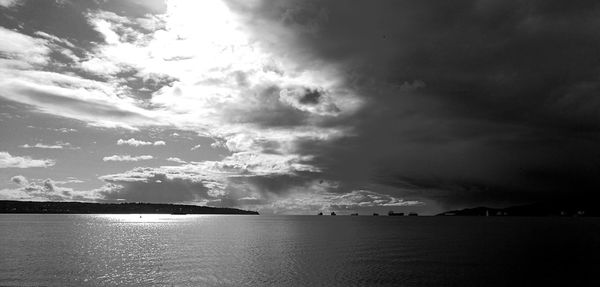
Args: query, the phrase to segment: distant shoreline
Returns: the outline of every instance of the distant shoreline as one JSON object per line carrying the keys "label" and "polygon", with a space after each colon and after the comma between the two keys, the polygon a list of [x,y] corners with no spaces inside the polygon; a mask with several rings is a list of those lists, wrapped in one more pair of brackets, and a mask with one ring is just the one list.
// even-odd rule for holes
{"label": "distant shoreline", "polygon": [[221,214],[244,215],[259,215],[258,211],[250,211],[232,208],[171,204],[139,203],[99,203],[77,202],[46,202],[24,201],[0,200],[0,213],[21,214],[27,213],[34,214]]}
{"label": "distant shoreline", "polygon": [[503,216],[536,217],[596,217],[600,216],[600,207],[595,204],[595,202],[587,201],[583,201],[579,203],[567,202],[550,202],[541,202],[532,204],[506,207],[507,208],[492,208],[483,206],[479,207],[448,211],[438,214],[438,216]]}

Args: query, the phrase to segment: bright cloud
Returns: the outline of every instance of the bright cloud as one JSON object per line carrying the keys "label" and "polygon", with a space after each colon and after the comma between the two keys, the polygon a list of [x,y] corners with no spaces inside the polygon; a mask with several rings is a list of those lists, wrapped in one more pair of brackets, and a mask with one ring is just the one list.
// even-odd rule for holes
{"label": "bright cloud", "polygon": [[64,133],[77,132],[77,130],[72,128],[60,128],[56,129],[49,129],[51,130],[60,132]]}
{"label": "bright cloud", "polygon": [[152,145],[152,142],[148,142],[134,139],[135,138],[131,138],[127,140],[119,139],[117,142],[118,145],[124,145],[139,146]]}
{"label": "bright cloud", "polygon": [[137,140],[133,138],[131,138],[127,140],[120,139],[117,141],[117,145],[128,145],[137,147],[142,146],[154,145],[155,146],[163,146],[167,144],[163,141],[159,141],[151,142],[147,141]]}
{"label": "bright cloud", "polygon": [[[131,20],[109,13],[89,14],[90,20],[107,41],[96,56],[114,67],[129,67],[138,71],[136,76],[146,78],[164,74],[177,80],[173,84],[156,91],[149,102],[162,108],[156,111],[156,116],[166,118],[180,127],[226,138],[231,134],[238,134],[249,128],[256,132],[255,124],[262,124],[263,120],[253,119],[250,114],[265,112],[260,109],[269,108],[265,101],[270,97],[274,100],[272,108],[286,110],[288,106],[306,113],[301,117],[314,118],[353,112],[360,104],[358,98],[339,86],[340,77],[322,65],[319,69],[308,70],[284,57],[279,59],[264,51],[259,43],[253,43],[246,34],[242,25],[223,3],[215,1],[191,3],[170,2],[167,14],[152,20],[163,24],[160,29],[147,34],[135,29]],[[309,95],[305,97],[299,92],[292,92],[287,87],[292,87],[293,91],[321,91],[320,98]],[[280,131],[271,130],[269,134],[279,133],[295,138],[294,130],[285,129]],[[313,129],[315,134],[326,134],[329,130],[316,128],[312,125],[304,127]],[[116,71],[108,71],[105,76],[109,77]],[[282,92],[270,92],[273,87]]]}
{"label": "bright cloud", "polygon": [[55,165],[55,161],[50,159],[33,159],[28,156],[13,156],[6,152],[0,152],[0,168],[19,168],[48,167]]}
{"label": "bright cloud", "polygon": [[47,145],[39,143],[34,144],[36,145],[32,145],[26,144],[22,145],[19,147],[26,148],[33,148],[50,149],[61,149],[64,147],[60,145]]}
{"label": "bright cloud", "polygon": [[115,155],[111,156],[103,157],[103,161],[116,161],[120,162],[125,161],[131,161],[135,162],[145,160],[149,160],[153,159],[153,156],[149,155],[134,156],[128,155]]}
{"label": "bright cloud", "polygon": [[121,68],[112,62],[97,58],[91,58],[91,59],[81,62],[80,65],[83,70],[99,75],[112,75],[117,73],[121,71]]}
{"label": "bright cloud", "polygon": [[45,40],[28,36],[0,26],[0,48],[0,52],[3,56],[0,60],[0,68],[30,68],[34,65],[41,65],[47,63],[47,55],[50,51]]}
{"label": "bright cloud", "polygon": [[186,164],[187,162],[177,157],[171,157],[167,158],[167,161],[170,161],[178,163]]}
{"label": "bright cloud", "polygon": [[50,145],[39,143],[37,143],[34,145],[25,144],[20,146],[22,148],[31,148],[50,149],[79,149],[79,147],[74,147],[69,143],[57,142],[56,144]]}
{"label": "bright cloud", "polygon": [[11,7],[19,4],[20,0],[0,0],[0,6],[6,7],[9,8]]}
{"label": "bright cloud", "polygon": [[102,187],[98,189],[90,190],[76,190],[62,185],[79,181],[70,179],[65,181],[55,180],[49,178],[43,179],[29,179],[21,175],[11,177],[11,182],[19,186],[17,189],[0,189],[0,199],[17,200],[24,200],[63,201],[67,200],[92,201],[100,199],[99,193],[108,187]]}
{"label": "bright cloud", "polygon": [[107,127],[122,127],[135,130],[140,125],[159,124],[151,117],[151,112],[139,107],[136,100],[124,95],[124,91],[115,84],[108,83],[85,79],[76,76],[43,71],[7,69],[2,71],[4,77],[0,81],[0,87],[3,91],[2,97],[33,106],[40,111],[85,121],[91,125]]}

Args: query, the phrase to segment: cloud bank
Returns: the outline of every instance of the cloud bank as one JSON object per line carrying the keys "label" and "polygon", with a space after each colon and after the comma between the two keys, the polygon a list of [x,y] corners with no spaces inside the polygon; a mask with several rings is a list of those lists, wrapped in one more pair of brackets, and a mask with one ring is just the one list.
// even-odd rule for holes
{"label": "cloud bank", "polygon": [[34,159],[30,157],[26,156],[13,156],[7,152],[0,152],[0,168],[30,168],[41,167],[45,168],[49,167],[54,166],[56,162],[50,159]]}
{"label": "cloud bank", "polygon": [[[155,160],[130,170],[103,171],[102,199],[179,201],[303,211],[314,208],[421,206],[434,202],[448,208],[482,204],[502,205],[552,199],[597,200],[600,168],[600,109],[597,59],[600,6],[594,2],[472,0],[446,4],[430,1],[370,1],[221,1],[167,2],[163,8],[139,7],[139,11],[111,10],[95,2],[86,6],[63,5],[65,15],[77,21],[82,32],[66,27],[52,29],[24,21],[24,27],[0,28],[0,52],[0,96],[36,112],[58,115],[119,134],[110,140],[121,146],[146,147],[167,145],[155,154],[142,156],[118,155],[103,157],[104,161],[140,161],[166,157],[174,166],[152,166]],[[187,132],[213,140],[201,143],[212,148],[201,149],[197,142],[143,141],[138,138],[155,138],[160,129]],[[6,155],[4,161],[17,167],[35,159]],[[18,20],[20,4],[7,11]],[[138,133],[134,137],[120,133],[122,129]],[[177,153],[181,147],[192,154]]]}

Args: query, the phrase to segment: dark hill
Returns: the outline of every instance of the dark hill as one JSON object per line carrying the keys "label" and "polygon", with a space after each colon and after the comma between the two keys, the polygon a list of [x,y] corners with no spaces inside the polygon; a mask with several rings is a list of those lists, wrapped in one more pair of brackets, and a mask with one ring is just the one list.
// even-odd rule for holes
{"label": "dark hill", "polygon": [[444,216],[452,215],[461,216],[535,216],[600,216],[600,207],[590,202],[575,203],[571,202],[542,202],[531,204],[507,207],[505,208],[498,208],[480,207],[449,211],[438,214]]}
{"label": "dark hill", "polygon": [[12,201],[2,200],[0,203],[0,213],[41,213],[64,214],[170,214],[174,213],[179,214],[241,214],[258,215],[257,211],[249,211],[231,208],[222,208],[202,206],[187,205],[169,204],[137,203],[96,203],[74,202],[43,202],[21,201]]}

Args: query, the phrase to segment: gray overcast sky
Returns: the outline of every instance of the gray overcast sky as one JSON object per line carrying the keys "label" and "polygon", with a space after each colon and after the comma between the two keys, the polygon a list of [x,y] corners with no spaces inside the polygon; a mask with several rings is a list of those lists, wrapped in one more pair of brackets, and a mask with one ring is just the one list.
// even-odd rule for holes
{"label": "gray overcast sky", "polygon": [[269,213],[313,214],[319,211],[359,212],[414,211],[429,213],[477,205],[502,206],[546,200],[595,200],[600,186],[600,4],[595,1],[382,1],[50,1],[0,0],[0,199],[166,202],[238,207]]}

